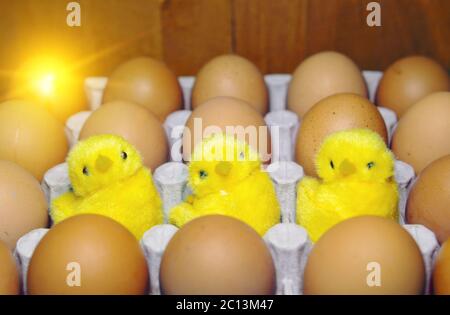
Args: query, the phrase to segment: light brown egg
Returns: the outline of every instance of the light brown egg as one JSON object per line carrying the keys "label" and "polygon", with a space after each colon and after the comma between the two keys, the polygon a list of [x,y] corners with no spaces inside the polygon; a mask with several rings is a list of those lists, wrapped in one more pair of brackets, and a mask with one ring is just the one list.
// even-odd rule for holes
{"label": "light brown egg", "polygon": [[103,103],[120,100],[130,101],[146,107],[151,110],[161,122],[171,113],[182,108],[182,93],[177,79],[174,73],[163,63],[157,60],[150,58],[141,57],[132,59],[118,66],[110,76],[103,97]]}
{"label": "light brown egg", "polygon": [[81,214],[67,219],[52,227],[37,246],[30,261],[27,278],[27,288],[29,294],[145,294],[148,286],[148,271],[145,258],[138,241],[125,227],[110,218],[92,214]]}
{"label": "light brown egg", "polygon": [[23,101],[15,100],[5,102],[0,105],[0,159],[13,161],[26,169],[30,172],[40,181],[47,170],[60,163],[64,162],[68,149],[68,145],[64,130],[64,125],[43,108],[33,103]]}
{"label": "light brown egg", "polygon": [[300,126],[296,146],[296,161],[303,167],[306,174],[312,176],[316,176],[315,163],[315,157],[324,139],[333,132],[355,128],[367,128],[376,132],[387,142],[387,130],[383,119],[375,105],[365,98],[355,94],[343,93],[325,98],[313,106],[305,115]]}
{"label": "light brown egg", "polygon": [[450,295],[450,239],[448,239],[442,246],[436,260],[434,265],[433,280],[434,294],[441,295]]}
{"label": "light brown egg", "polygon": [[275,270],[271,255],[268,248],[260,236],[252,228],[241,221],[230,217],[217,215],[211,215],[194,219],[181,228],[173,237],[169,243],[162,258],[160,270],[160,284],[163,293],[173,295],[264,295],[274,294],[275,286]]}
{"label": "light brown egg", "polygon": [[340,53],[331,51],[327,51],[312,55],[303,61],[296,69],[293,74],[288,91],[288,109],[296,113],[302,118],[311,107],[322,99],[338,93],[354,93],[364,97],[367,96],[366,84],[359,68],[351,59]]}
{"label": "light brown egg", "polygon": [[397,116],[400,117],[406,112],[409,107],[424,97],[433,93],[441,91],[449,91],[450,87],[450,80],[447,71],[437,62],[429,58],[422,56],[410,56],[396,61],[385,71],[377,89],[376,98],[377,105],[389,108],[396,112]]}
{"label": "light brown egg", "polygon": [[167,161],[168,157],[168,145],[164,130],[161,123],[149,110],[142,106],[130,102],[120,101],[114,101],[103,105],[94,112],[90,116],[85,123],[80,133],[79,139],[82,140],[94,135],[105,134],[112,134],[121,136],[135,146],[142,156],[144,164],[153,171],[159,166]]}
{"label": "light brown egg", "polygon": [[0,295],[18,295],[20,292],[20,287],[18,271],[16,264],[16,261],[12,254],[11,249],[5,243],[0,240]]}
{"label": "light brown egg", "polygon": [[10,249],[14,249],[19,238],[34,229],[47,227],[48,221],[48,212],[47,201],[39,183],[31,174],[16,164],[9,161],[0,160],[0,241],[3,241]]}
{"label": "light brown egg", "polygon": [[197,107],[192,113],[187,121],[186,126],[189,132],[185,131],[183,135],[183,157],[187,162],[195,146],[204,138],[211,134],[219,132],[225,132],[236,135],[240,139],[245,139],[253,149],[258,151],[263,162],[266,163],[270,161],[271,149],[270,133],[261,114],[245,102],[241,100],[229,97],[218,97],[212,99]]}
{"label": "light brown egg", "polygon": [[431,163],[420,173],[418,178],[409,194],[407,204],[406,214],[408,224],[421,224],[433,231],[440,242],[442,243],[450,237],[450,154]]}
{"label": "light brown egg", "polygon": [[268,93],[263,76],[259,70],[252,62],[245,58],[237,55],[229,54],[216,57],[211,60],[202,67],[197,75],[192,94],[192,108],[194,109],[205,102],[215,97],[224,96],[234,97],[245,101],[262,114],[265,114],[268,110]]}
{"label": "light brown egg", "polygon": [[314,246],[308,258],[304,275],[304,294],[421,294],[424,288],[425,280],[425,269],[422,255],[414,239],[397,223],[389,219],[373,216],[361,216],[344,221],[336,225],[324,234]]}
{"label": "light brown egg", "polygon": [[402,117],[398,123],[392,139],[392,149],[398,159],[408,163],[413,166],[416,173],[421,172],[428,164],[441,157],[450,154],[450,92],[438,92],[427,96],[412,106]]}

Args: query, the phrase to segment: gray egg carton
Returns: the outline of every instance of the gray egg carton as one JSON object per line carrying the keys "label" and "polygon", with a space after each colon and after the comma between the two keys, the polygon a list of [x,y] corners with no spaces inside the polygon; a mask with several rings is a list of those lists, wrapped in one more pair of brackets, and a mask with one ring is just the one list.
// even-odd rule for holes
{"label": "gray egg carton", "polygon": [[[272,163],[266,169],[272,179],[281,208],[281,222],[274,226],[264,235],[264,239],[272,255],[276,270],[276,294],[303,294],[303,273],[308,256],[313,246],[305,229],[296,223],[296,186],[304,175],[302,167],[293,161],[296,134],[300,124],[297,115],[285,109],[287,90],[291,75],[281,74],[265,75],[270,97],[270,111],[265,117],[266,123],[271,129],[272,145],[278,150],[273,150]],[[400,222],[416,241],[422,253],[426,268],[426,284],[425,293],[430,293],[430,282],[434,260],[440,246],[434,234],[424,226],[405,224],[405,207],[408,194],[415,177],[412,167],[401,161],[395,161],[395,176],[398,183],[400,194],[399,206]],[[153,179],[162,199],[165,218],[166,222],[169,210],[183,200],[190,190],[187,184],[188,173],[187,166],[181,162],[180,150],[174,149],[171,156],[171,160],[154,170]],[[162,256],[168,243],[179,228],[166,223],[164,224],[155,226],[146,232],[140,242],[147,260],[150,274],[150,294],[160,294],[159,269]],[[179,80],[184,93],[185,109],[173,113],[167,117],[164,125],[171,147],[180,140],[185,122],[190,114],[190,96],[195,77],[180,77]],[[48,229],[37,229],[26,234],[18,241],[15,253],[21,267],[23,289],[26,293],[26,277],[29,261],[35,248]],[[67,164],[63,163],[52,168],[45,174],[42,185],[49,202],[68,190],[70,186],[67,170]],[[95,110],[101,103],[103,90],[108,78],[100,77],[87,78],[85,86],[91,110]],[[66,133],[71,144],[75,144],[81,129],[90,112],[86,111],[74,115],[66,122]],[[373,100],[376,87],[381,76],[382,72],[363,71],[369,90],[369,96]],[[393,133],[397,119],[393,112],[384,108],[379,108],[388,128],[389,136]]]}

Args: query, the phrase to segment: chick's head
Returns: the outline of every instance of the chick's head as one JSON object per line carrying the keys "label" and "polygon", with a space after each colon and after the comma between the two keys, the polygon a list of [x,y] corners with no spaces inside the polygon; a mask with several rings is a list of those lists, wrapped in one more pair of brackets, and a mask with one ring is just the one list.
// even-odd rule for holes
{"label": "chick's head", "polygon": [[113,135],[97,135],[77,143],[75,147],[70,152],[67,160],[69,169],[69,175],[74,193],[79,196],[86,196],[115,182],[123,180],[133,175],[142,167],[142,158],[136,149],[129,143],[121,137]]}
{"label": "chick's head", "polygon": [[226,192],[239,182],[250,176],[253,172],[261,169],[261,162],[257,153],[244,141],[238,139],[233,136],[222,133],[216,133],[205,139],[196,146],[192,155],[189,165],[189,185],[197,196],[202,196],[216,192]]}
{"label": "chick's head", "polygon": [[316,156],[316,166],[317,174],[326,182],[337,180],[349,180],[372,181],[382,182],[393,179],[394,171],[394,156],[388,148],[383,140],[377,133],[367,129],[351,129],[333,133],[324,140]]}

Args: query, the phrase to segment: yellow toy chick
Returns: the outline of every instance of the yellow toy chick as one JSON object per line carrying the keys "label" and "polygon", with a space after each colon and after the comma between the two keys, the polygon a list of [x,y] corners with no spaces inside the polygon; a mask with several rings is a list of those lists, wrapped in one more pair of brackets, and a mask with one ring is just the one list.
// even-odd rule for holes
{"label": "yellow toy chick", "polygon": [[55,224],[71,216],[84,213],[93,213],[107,216],[119,222],[131,231],[139,240],[144,233],[153,226],[163,222],[162,203],[157,191],[153,183],[151,172],[143,166],[141,156],[135,148],[121,137],[113,135],[98,135],[79,142],[72,150],[67,159],[72,190],[53,200],[50,213]]}
{"label": "yellow toy chick", "polygon": [[322,144],[316,156],[316,168],[319,179],[306,177],[299,182],[297,194],[297,219],[299,224],[306,228],[312,241],[317,241],[323,233],[339,222],[352,217],[362,215],[375,215],[398,220],[398,212],[397,208],[398,196],[397,184],[394,179],[394,157],[378,134],[368,129],[353,129],[334,133],[326,138]]}
{"label": "yellow toy chick", "polygon": [[171,209],[169,217],[169,222],[179,227],[197,217],[209,214],[219,214],[231,216],[241,220],[253,227],[260,235],[264,235],[269,228],[280,222],[280,211],[274,187],[268,175],[261,167],[261,162],[257,154],[246,142],[238,140],[233,136],[217,133],[205,139],[197,145],[192,155],[189,165],[189,185],[194,193],[186,201]]}

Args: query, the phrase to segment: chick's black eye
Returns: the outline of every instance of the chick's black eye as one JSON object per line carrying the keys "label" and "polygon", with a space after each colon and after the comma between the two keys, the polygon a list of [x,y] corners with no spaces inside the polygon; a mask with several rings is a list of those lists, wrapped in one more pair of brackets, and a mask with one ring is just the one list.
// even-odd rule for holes
{"label": "chick's black eye", "polygon": [[124,160],[126,160],[128,156],[126,152],[124,151],[122,151],[121,154],[121,158]]}
{"label": "chick's black eye", "polygon": [[332,160],[330,160],[330,165],[333,170],[334,168],[334,164]]}
{"label": "chick's black eye", "polygon": [[370,162],[368,163],[367,164],[367,168],[370,169],[374,167],[375,163],[374,162]]}
{"label": "chick's black eye", "polygon": [[200,169],[199,174],[200,179],[203,179],[207,177],[208,175],[206,171],[202,170],[201,171]]}
{"label": "chick's black eye", "polygon": [[82,168],[84,169],[82,170],[83,174],[87,176],[88,175],[89,175],[88,169],[86,166]]}

